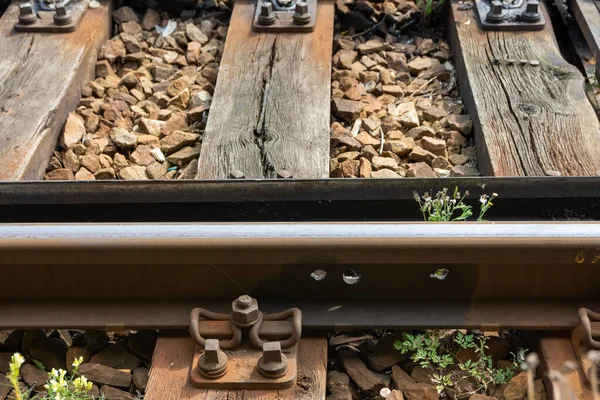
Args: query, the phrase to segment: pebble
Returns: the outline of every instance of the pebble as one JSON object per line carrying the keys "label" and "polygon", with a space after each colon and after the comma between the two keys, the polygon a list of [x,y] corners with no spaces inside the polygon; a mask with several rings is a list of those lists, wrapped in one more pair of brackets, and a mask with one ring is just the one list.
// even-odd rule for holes
{"label": "pebble", "polygon": [[[400,42],[391,36],[385,38],[371,32],[352,37],[343,35],[337,30],[334,41],[332,80],[332,108],[330,177],[391,178],[420,177],[473,176],[479,175],[472,136],[473,123],[469,115],[465,115],[456,84],[456,72],[452,62],[448,44],[442,40],[413,36]],[[361,31],[357,24],[366,24],[351,9],[365,7],[389,13],[402,9],[409,15],[419,9],[411,0],[400,3],[363,3],[341,7],[338,3],[338,15],[343,14],[341,27],[346,26],[346,18],[351,18],[355,26],[353,31]],[[348,152],[352,152],[352,159],[348,159]]]}
{"label": "pebble", "polygon": [[99,364],[85,363],[80,366],[78,371],[78,375],[84,375],[89,380],[97,384],[104,385],[108,385],[120,388],[128,388],[132,381],[132,374]]}
{"label": "pebble", "polygon": [[[193,19],[180,20],[167,13],[161,14],[151,8],[139,15],[131,7],[122,7],[112,12],[117,34],[101,46],[95,68],[95,78],[82,88],[83,96],[76,112],[69,114],[60,139],[60,147],[49,159],[45,179],[53,180],[156,179],[194,179],[193,168],[185,169],[199,154],[201,133],[205,126],[227,30],[227,21],[220,16],[209,16],[196,24]],[[175,30],[168,36],[161,36],[155,29],[167,20],[173,21]],[[178,167],[174,173],[164,173],[160,162],[164,163],[164,169]],[[162,156],[151,152],[155,149],[162,150]]]}
{"label": "pebble", "polygon": [[389,386],[390,378],[388,375],[378,374],[368,369],[365,364],[361,361],[356,352],[348,350],[344,350],[337,352],[342,366],[348,375],[357,386],[362,393],[368,396],[376,396],[382,388]]}

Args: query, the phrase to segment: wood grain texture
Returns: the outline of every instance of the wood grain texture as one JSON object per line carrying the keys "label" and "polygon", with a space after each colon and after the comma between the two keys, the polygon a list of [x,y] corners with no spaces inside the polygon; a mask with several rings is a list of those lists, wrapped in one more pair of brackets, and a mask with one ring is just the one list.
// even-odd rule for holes
{"label": "wood grain texture", "polygon": [[13,27],[18,15],[18,5],[14,1],[0,20],[0,114],[0,180],[22,180],[43,178],[49,157],[54,149],[68,113],[76,108],[80,98],[82,85],[94,77],[94,65],[99,47],[107,40],[110,32],[110,1],[103,0],[100,8],[88,10],[74,33],[57,34],[37,33],[15,33]]}
{"label": "wood grain texture", "polygon": [[[550,400],[555,398],[552,394],[555,389],[554,384],[547,377],[547,372],[552,370],[559,371],[566,361],[577,361],[577,360],[568,331],[555,331],[544,333],[540,341],[540,357],[547,394]],[[591,391],[585,384],[583,380],[582,371],[578,370],[566,376],[569,385],[572,389],[576,399],[581,400],[592,400],[593,397]],[[563,399],[569,397],[563,396]]]}
{"label": "wood grain texture", "polygon": [[[467,109],[473,118],[480,166],[485,175],[506,176],[544,176],[548,170],[558,171],[567,176],[594,175],[600,170],[600,143],[599,122],[585,95],[583,77],[577,69],[562,58],[553,35],[549,17],[542,2],[540,6],[548,25],[544,30],[536,32],[504,32],[482,31],[478,26],[473,10],[463,11],[457,9],[458,3],[454,0],[451,5],[449,32],[462,95]],[[536,67],[529,65],[493,65],[494,57],[502,58],[537,60],[541,63]]]}
{"label": "wood grain texture", "polygon": [[190,384],[188,376],[194,353],[194,342],[188,337],[159,337],[153,357],[145,399],[150,400],[176,400],[180,399],[201,400],[272,400],[276,399],[297,400],[321,400],[325,398],[326,390],[326,379],[327,345],[326,339],[314,338],[301,339],[299,346],[298,383],[293,388],[283,391],[243,391],[203,390],[195,388]]}
{"label": "wood grain texture", "polygon": [[236,2],[231,20],[228,34],[199,160],[198,179],[226,179],[234,168],[242,171],[247,179],[276,178],[277,172],[284,169],[297,178],[325,178],[329,176],[329,131],[330,109],[331,53],[333,36],[334,8],[333,1],[319,1],[315,31],[311,33],[297,34],[278,34],[256,33],[251,30],[255,4],[245,1]]}

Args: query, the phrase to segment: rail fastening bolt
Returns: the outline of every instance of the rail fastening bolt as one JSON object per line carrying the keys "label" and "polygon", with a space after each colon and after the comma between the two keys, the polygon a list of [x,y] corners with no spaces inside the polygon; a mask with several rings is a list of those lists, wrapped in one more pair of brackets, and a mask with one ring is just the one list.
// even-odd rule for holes
{"label": "rail fastening bolt", "polygon": [[37,18],[33,11],[33,7],[31,3],[25,3],[19,5],[19,23],[23,25],[31,25],[37,22]]}
{"label": "rail fastening bolt", "polygon": [[71,23],[72,19],[67,10],[63,1],[62,3],[57,3],[55,7],[55,14],[53,18],[55,26],[56,25],[67,25]]}
{"label": "rail fastening bolt", "polygon": [[299,1],[295,7],[295,12],[293,16],[293,20],[295,24],[300,25],[305,25],[310,23],[311,17],[308,10],[308,4],[304,1]]}
{"label": "rail fastening bolt", "polygon": [[258,367],[259,371],[264,377],[273,379],[281,377],[287,372],[288,365],[287,364],[287,358],[281,351],[281,342],[265,342],[263,345],[263,353],[258,362]]}
{"label": "rail fastening bolt", "polygon": [[261,25],[267,25],[265,26],[271,25],[274,23],[276,18],[274,13],[272,4],[269,2],[262,2],[260,5],[260,13],[258,17],[258,23]]}
{"label": "rail fastening bolt", "polygon": [[218,339],[207,339],[205,345],[203,354],[198,358],[198,367],[201,375],[208,379],[216,379],[221,377],[226,373],[228,360],[227,355],[220,349],[220,345]]}
{"label": "rail fastening bolt", "polygon": [[523,13],[522,15],[522,19],[526,22],[531,22],[529,23],[538,22],[541,18],[541,16],[539,12],[539,4],[538,0],[528,0],[527,2],[526,9]]}
{"label": "rail fastening bolt", "polygon": [[231,322],[237,326],[242,327],[249,327],[254,325],[258,320],[260,315],[257,301],[250,296],[246,295],[243,295],[232,302]]}
{"label": "rail fastening bolt", "polygon": [[502,2],[498,0],[495,0],[491,2],[491,6],[489,11],[487,15],[486,16],[486,21],[490,22],[491,23],[500,23],[504,21],[503,8]]}
{"label": "rail fastening bolt", "polygon": [[243,295],[239,297],[235,300],[235,302],[236,306],[240,309],[245,309],[249,308],[252,304],[253,299],[248,295]]}

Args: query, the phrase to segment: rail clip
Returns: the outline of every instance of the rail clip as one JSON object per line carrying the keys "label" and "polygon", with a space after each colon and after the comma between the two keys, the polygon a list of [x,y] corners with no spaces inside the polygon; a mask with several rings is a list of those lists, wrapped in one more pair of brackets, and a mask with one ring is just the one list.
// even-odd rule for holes
{"label": "rail clip", "polygon": [[301,336],[302,318],[300,309],[293,308],[274,314],[267,314],[259,311],[257,300],[247,295],[242,295],[232,303],[231,314],[215,313],[202,308],[192,309],[190,316],[190,334],[196,345],[190,376],[192,384],[199,388],[241,390],[282,389],[290,388],[295,384],[297,371],[297,348]]}
{"label": "rail clip", "polygon": [[[574,350],[582,369],[585,382],[588,387],[591,387],[592,371],[597,371],[597,369],[592,367],[594,362],[590,358],[590,350],[600,351],[600,314],[585,308],[581,308],[578,313],[579,317],[579,324],[573,332],[571,337]],[[600,381],[597,378],[596,382]]]}

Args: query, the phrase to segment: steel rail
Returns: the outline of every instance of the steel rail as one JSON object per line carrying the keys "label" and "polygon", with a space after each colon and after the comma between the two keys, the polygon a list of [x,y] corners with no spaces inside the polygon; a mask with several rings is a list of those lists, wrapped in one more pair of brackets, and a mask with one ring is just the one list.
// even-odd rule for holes
{"label": "steel rail", "polygon": [[[64,264],[66,259],[79,265],[103,263],[133,264],[146,263],[160,264],[239,263],[243,264],[306,263],[318,263],[325,262],[362,264],[409,263],[476,263],[501,261],[527,263],[576,263],[578,257],[590,258],[600,244],[600,223],[591,222],[501,223],[381,223],[262,223],[118,224],[0,224],[0,253],[2,264]],[[78,251],[77,259],[69,258],[67,251]],[[131,252],[140,251],[123,259],[124,252]],[[58,253],[64,254],[59,258],[47,257]]]}
{"label": "steel rail", "polygon": [[[5,283],[0,294],[0,327],[70,327],[118,329],[157,328],[183,328],[187,326],[190,309],[197,307],[225,313],[234,297],[247,293],[258,299],[262,309],[270,313],[293,307],[302,309],[305,329],[359,329],[375,327],[401,328],[462,326],[470,328],[493,327],[540,329],[565,329],[575,326],[579,307],[597,309],[600,304],[600,285],[596,263],[600,258],[600,222],[449,223],[354,223],[246,223],[126,224],[0,224],[0,275]],[[358,283],[350,285],[342,278],[349,271],[360,276]],[[437,279],[434,272],[442,267],[450,272],[446,280]],[[315,270],[325,271],[326,278],[318,281],[311,276]]]}

